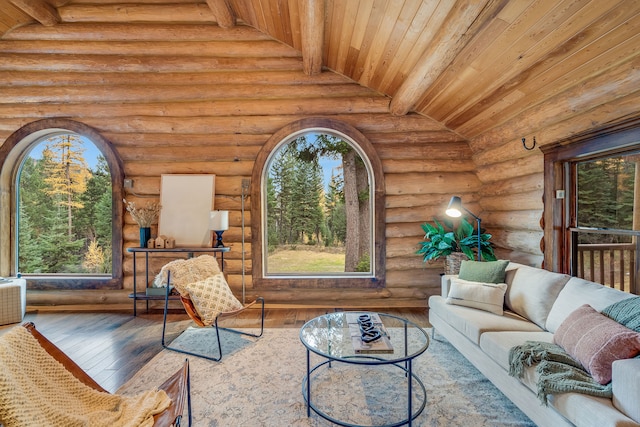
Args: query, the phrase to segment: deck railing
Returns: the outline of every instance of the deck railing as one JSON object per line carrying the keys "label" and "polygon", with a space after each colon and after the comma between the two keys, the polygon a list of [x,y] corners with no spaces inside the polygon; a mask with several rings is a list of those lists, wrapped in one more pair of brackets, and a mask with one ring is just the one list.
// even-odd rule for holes
{"label": "deck railing", "polygon": [[[571,230],[575,257],[572,258],[572,275],[630,293],[638,294],[640,289],[638,285],[638,257],[640,253],[638,246],[640,232],[620,230],[572,228]],[[577,240],[580,233],[620,235],[632,236],[635,243],[612,243],[578,244]]]}

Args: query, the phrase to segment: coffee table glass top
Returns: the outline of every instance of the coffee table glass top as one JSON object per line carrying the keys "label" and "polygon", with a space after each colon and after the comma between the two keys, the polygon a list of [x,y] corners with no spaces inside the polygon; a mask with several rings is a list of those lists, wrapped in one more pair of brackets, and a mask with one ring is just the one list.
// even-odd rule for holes
{"label": "coffee table glass top", "polygon": [[[361,312],[350,312],[331,313],[312,319],[301,328],[300,339],[307,349],[323,357],[355,363],[373,364],[411,359],[423,353],[429,346],[429,337],[425,330],[406,319],[391,315],[381,313]],[[352,337],[359,334],[348,326],[361,314],[378,315],[383,324],[382,335],[386,335],[393,349],[383,352],[370,351],[365,347],[358,352],[353,348]]]}

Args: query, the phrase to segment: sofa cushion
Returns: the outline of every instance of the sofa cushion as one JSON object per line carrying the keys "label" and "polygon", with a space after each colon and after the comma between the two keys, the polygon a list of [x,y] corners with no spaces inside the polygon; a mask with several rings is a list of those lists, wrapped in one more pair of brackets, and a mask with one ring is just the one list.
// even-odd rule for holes
{"label": "sofa cushion", "polygon": [[553,342],[553,334],[546,331],[533,332],[513,331],[501,331],[499,332],[489,332],[483,333],[480,339],[480,346],[484,353],[508,372],[509,368],[509,353],[511,348],[515,346],[520,345],[527,341],[534,341]]}
{"label": "sofa cushion", "polygon": [[530,320],[542,328],[544,328],[551,308],[558,295],[570,278],[568,275],[551,272],[543,269],[521,265],[514,269],[508,269],[506,273],[506,280],[508,287],[505,297],[505,303],[507,307],[516,313]]}
{"label": "sofa cushion", "polygon": [[445,299],[438,295],[429,298],[429,311],[435,313],[455,329],[476,344],[479,344],[481,334],[490,331],[532,331],[539,332],[543,330],[529,321],[514,313],[509,311],[505,311],[502,317],[485,311],[467,307],[446,304]]}
{"label": "sofa cushion", "polygon": [[562,393],[549,396],[549,405],[554,408],[566,418],[575,426],[588,426],[597,427],[604,426],[627,427],[637,427],[636,423],[616,408],[614,406],[611,399],[591,396],[580,393]]}
{"label": "sofa cushion", "polygon": [[596,310],[600,311],[611,304],[634,296],[634,295],[610,288],[608,288],[602,285],[579,278],[574,277],[569,280],[560,293],[555,301],[547,318],[545,328],[554,334],[557,329],[567,316],[584,304],[588,304]]}
{"label": "sofa cushion", "polygon": [[638,423],[640,423],[640,405],[637,403],[640,402],[640,359],[636,358],[634,359],[620,360],[613,363],[612,370],[612,382],[613,402],[614,406]]}
{"label": "sofa cushion", "polygon": [[476,282],[491,283],[505,283],[505,270],[509,263],[509,261],[505,260],[483,262],[466,260],[461,262],[461,265],[458,277],[464,280]]}
{"label": "sofa cushion", "polygon": [[465,306],[475,308],[493,313],[499,315],[503,315],[504,296],[507,286],[505,283],[485,283],[463,280],[459,278],[451,278],[451,286],[446,301],[447,304],[451,304]]}
{"label": "sofa cushion", "polygon": [[617,360],[630,358],[640,354],[640,333],[634,331],[621,325],[613,320],[601,314],[588,305],[583,305],[568,316],[558,328],[554,336],[554,342],[564,348],[567,353],[580,362],[585,369],[601,384],[607,384],[611,381],[612,363]]}

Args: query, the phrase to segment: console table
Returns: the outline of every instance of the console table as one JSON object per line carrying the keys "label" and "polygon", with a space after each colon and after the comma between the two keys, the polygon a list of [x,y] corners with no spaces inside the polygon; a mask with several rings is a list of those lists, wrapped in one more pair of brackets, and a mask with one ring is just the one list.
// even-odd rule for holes
{"label": "console table", "polygon": [[[137,300],[146,300],[147,312],[149,308],[149,300],[165,300],[165,295],[147,295],[146,291],[149,281],[149,255],[155,253],[186,253],[188,258],[192,258],[195,253],[213,253],[216,257],[216,253],[220,253],[220,268],[224,272],[224,254],[230,251],[230,247],[216,247],[210,248],[206,247],[188,248],[184,247],[172,248],[153,248],[131,247],[126,250],[133,254],[133,293],[129,294],[129,298],[133,298],[133,312],[134,318],[137,314]],[[145,255],[145,292],[137,292],[137,253],[141,253]],[[169,299],[178,299],[177,295]]]}

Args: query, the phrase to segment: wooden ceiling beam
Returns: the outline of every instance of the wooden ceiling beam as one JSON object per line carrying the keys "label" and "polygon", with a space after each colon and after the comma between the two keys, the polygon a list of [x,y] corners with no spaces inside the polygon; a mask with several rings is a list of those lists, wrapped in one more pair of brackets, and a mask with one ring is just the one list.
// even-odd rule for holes
{"label": "wooden ceiling beam", "polygon": [[486,24],[487,18],[492,16],[504,7],[505,2],[501,0],[459,0],[454,6],[420,59],[394,95],[390,103],[390,111],[393,115],[400,116],[406,114],[415,107],[420,99],[441,74],[451,63],[462,50],[473,36]]}
{"label": "wooden ceiling beam", "polygon": [[61,21],[56,9],[44,0],[10,0],[12,4],[33,18],[44,26],[54,26]]}
{"label": "wooden ceiling beam", "polygon": [[322,62],[324,35],[325,13],[325,0],[299,0],[300,13],[301,39],[301,45],[303,60],[303,67],[304,73],[311,76],[320,74],[322,70]]}
{"label": "wooden ceiling beam", "polygon": [[223,28],[233,28],[236,24],[236,17],[228,1],[229,0],[207,0],[207,4],[212,11],[217,21],[219,26]]}

